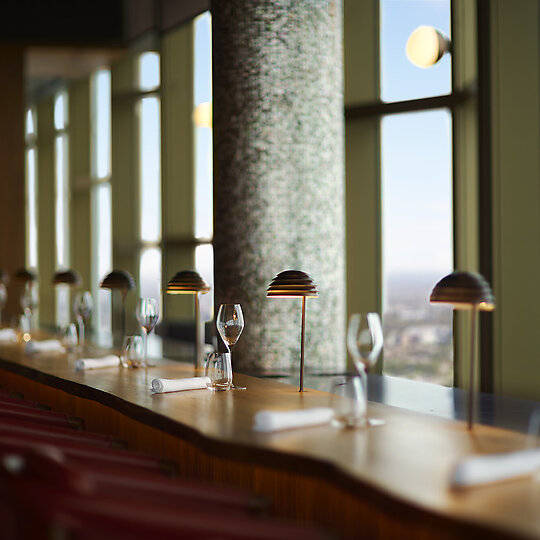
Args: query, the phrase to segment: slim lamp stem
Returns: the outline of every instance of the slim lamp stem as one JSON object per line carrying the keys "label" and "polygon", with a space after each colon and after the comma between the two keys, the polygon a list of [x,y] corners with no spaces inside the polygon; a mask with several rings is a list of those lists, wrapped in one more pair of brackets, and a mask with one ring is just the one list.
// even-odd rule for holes
{"label": "slim lamp stem", "polygon": [[304,356],[305,334],[305,319],[306,297],[302,295],[302,314],[301,345],[301,353],[300,376],[300,384],[299,393],[304,391],[303,387],[304,365]]}
{"label": "slim lamp stem", "polygon": [[469,391],[468,410],[468,430],[472,430],[473,420],[474,394],[475,355],[476,349],[476,333],[477,311],[477,306],[474,304],[471,314],[471,342],[470,365]]}
{"label": "slim lamp stem", "polygon": [[198,291],[195,295],[195,314],[196,336],[196,349],[195,364],[195,368],[202,367],[202,336],[200,314],[200,308],[199,295]]}
{"label": "slim lamp stem", "polygon": [[126,334],[126,300],[127,292],[122,292],[122,328],[121,345],[122,347]]}

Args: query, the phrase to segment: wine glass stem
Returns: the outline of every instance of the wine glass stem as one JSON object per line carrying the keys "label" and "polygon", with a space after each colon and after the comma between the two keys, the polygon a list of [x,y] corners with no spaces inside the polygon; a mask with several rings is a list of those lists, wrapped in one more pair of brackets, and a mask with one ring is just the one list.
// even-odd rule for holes
{"label": "wine glass stem", "polygon": [[77,315],[77,320],[79,331],[79,345],[81,349],[81,351],[84,347],[85,339],[85,332],[84,321],[83,317],[79,315],[78,317]]}
{"label": "wine glass stem", "polygon": [[143,361],[143,365],[146,367],[148,365],[147,358],[147,352],[148,336],[148,332],[145,327],[142,327],[143,343],[143,354],[144,352]]}

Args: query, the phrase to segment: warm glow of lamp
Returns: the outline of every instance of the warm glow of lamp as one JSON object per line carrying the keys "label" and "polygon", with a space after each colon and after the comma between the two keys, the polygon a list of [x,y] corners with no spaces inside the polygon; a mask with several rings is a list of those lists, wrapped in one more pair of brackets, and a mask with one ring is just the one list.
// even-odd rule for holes
{"label": "warm glow of lamp", "polygon": [[54,273],[52,283],[55,285],[61,284],[68,285],[74,287],[80,286],[82,282],[81,278],[79,274],[76,270],[72,269],[65,270],[59,270]]}
{"label": "warm glow of lamp", "polygon": [[307,297],[318,297],[318,291],[316,286],[311,277],[307,274],[301,271],[293,270],[286,270],[276,275],[268,287],[267,292],[267,297],[287,298],[302,297],[302,319],[301,342],[301,355],[299,391],[303,393],[304,356],[305,334],[305,310]]}
{"label": "warm glow of lamp", "polygon": [[420,26],[414,30],[407,42],[406,49],[406,55],[410,62],[419,67],[424,68],[429,68],[441,59],[443,55],[451,50],[451,41],[441,31],[429,26]]}
{"label": "warm glow of lamp", "polygon": [[201,127],[212,128],[213,122],[212,102],[204,102],[196,106],[194,113],[194,123],[196,127]]}
{"label": "warm glow of lamp", "polygon": [[120,291],[122,295],[122,322],[123,326],[122,331],[122,340],[126,334],[126,315],[125,304],[127,293],[131,290],[135,289],[136,285],[134,279],[129,272],[122,270],[113,270],[103,278],[100,284],[100,288]]}
{"label": "warm glow of lamp", "polygon": [[456,310],[471,310],[471,343],[470,366],[468,417],[468,430],[472,429],[473,417],[474,377],[476,327],[477,311],[491,311],[495,309],[495,300],[489,285],[483,276],[475,273],[463,271],[455,271],[442,279],[436,284],[431,293],[430,298],[430,303],[442,303],[451,304]]}
{"label": "warm glow of lamp", "polygon": [[166,292],[169,294],[193,294],[195,298],[195,314],[196,336],[196,345],[195,368],[199,367],[203,367],[203,350],[204,334],[202,330],[202,325],[200,312],[199,293],[204,294],[210,292],[210,287],[198,272],[190,270],[183,270],[174,275],[168,283]]}

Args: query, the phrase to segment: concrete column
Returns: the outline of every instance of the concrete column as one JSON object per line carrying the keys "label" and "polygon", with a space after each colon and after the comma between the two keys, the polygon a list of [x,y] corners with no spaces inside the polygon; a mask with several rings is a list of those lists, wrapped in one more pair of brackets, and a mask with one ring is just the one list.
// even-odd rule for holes
{"label": "concrete column", "polygon": [[300,355],[301,299],[267,299],[265,295],[268,284],[277,273],[288,268],[309,272],[321,291],[318,299],[307,300],[306,372],[331,372],[345,366],[344,197],[342,6],[339,0],[232,0],[212,2],[213,44],[215,202],[215,283],[216,303],[237,302],[242,304],[245,317],[245,329],[233,352],[234,370],[264,373],[297,373]]}

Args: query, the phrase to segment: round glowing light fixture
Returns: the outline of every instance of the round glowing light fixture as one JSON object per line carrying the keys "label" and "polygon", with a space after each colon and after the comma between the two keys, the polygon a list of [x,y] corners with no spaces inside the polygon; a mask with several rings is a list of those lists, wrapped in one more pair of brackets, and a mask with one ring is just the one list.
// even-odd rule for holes
{"label": "round glowing light fixture", "polygon": [[195,311],[196,343],[195,368],[203,367],[203,344],[204,336],[201,318],[200,310],[199,293],[204,294],[210,292],[210,287],[198,272],[191,270],[184,270],[175,274],[168,283],[166,290],[167,294],[193,294],[195,301]]}
{"label": "round glowing light fixture", "polygon": [[212,128],[213,122],[212,102],[203,102],[196,106],[193,117],[195,126],[198,127]]}
{"label": "round glowing light fixture", "polygon": [[471,430],[473,424],[474,370],[476,347],[475,343],[476,337],[476,329],[477,311],[491,311],[495,309],[495,300],[490,286],[483,276],[479,274],[465,271],[456,271],[441,279],[432,290],[430,297],[430,302],[451,304],[457,310],[471,310],[471,337],[469,392],[468,407],[468,429]]}
{"label": "round glowing light fixture", "polygon": [[306,297],[318,297],[318,289],[310,276],[304,272],[296,270],[286,270],[276,275],[270,284],[267,289],[267,297],[287,298],[302,297],[301,355],[299,391],[303,393],[304,356],[305,338],[305,319]]}
{"label": "round glowing light fixture", "polygon": [[54,273],[52,283],[55,285],[61,284],[68,285],[74,287],[80,286],[82,282],[80,275],[76,270],[72,269],[68,269],[66,270],[59,270]]}
{"label": "round glowing light fixture", "polygon": [[410,62],[419,67],[424,68],[429,68],[440,60],[445,53],[451,51],[451,43],[448,37],[443,34],[440,30],[430,26],[420,26],[413,31],[407,42],[406,49],[406,55]]}

